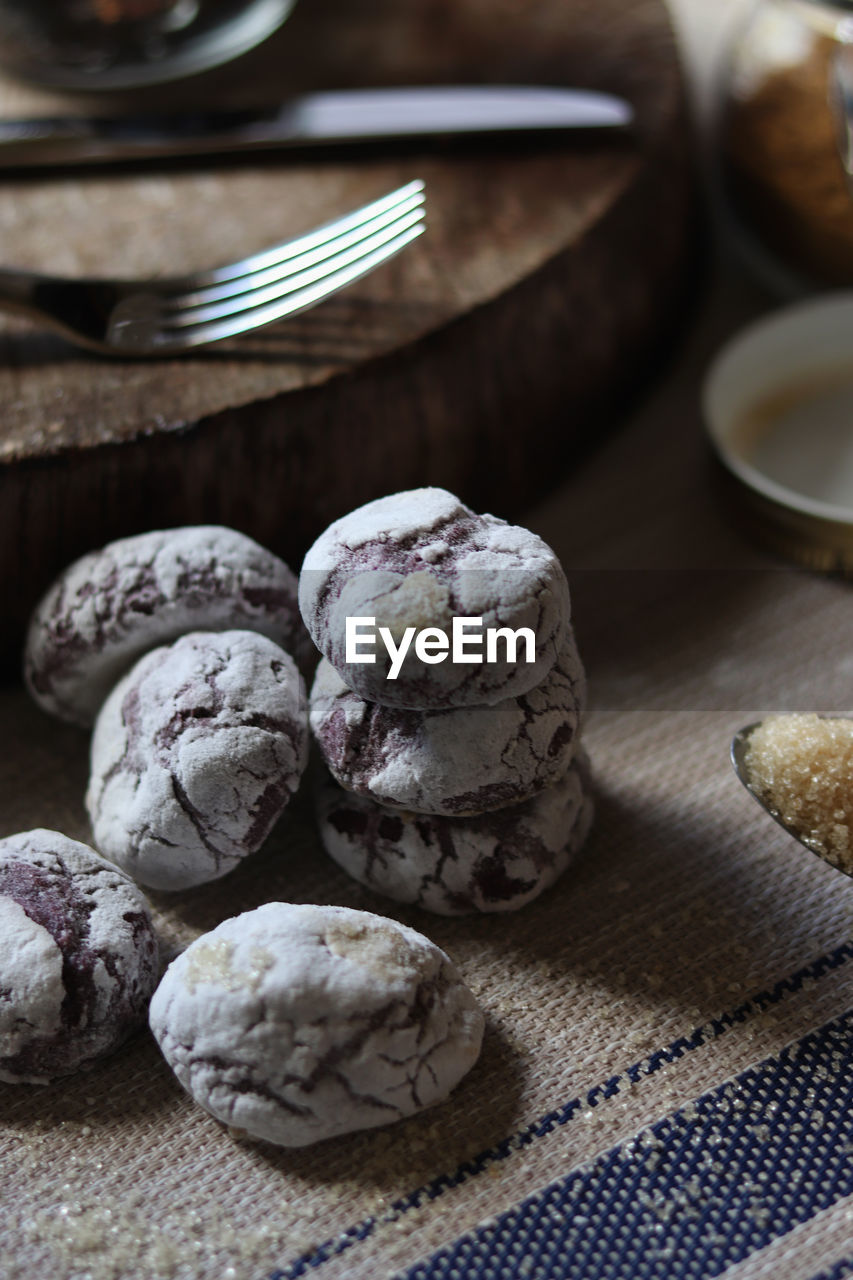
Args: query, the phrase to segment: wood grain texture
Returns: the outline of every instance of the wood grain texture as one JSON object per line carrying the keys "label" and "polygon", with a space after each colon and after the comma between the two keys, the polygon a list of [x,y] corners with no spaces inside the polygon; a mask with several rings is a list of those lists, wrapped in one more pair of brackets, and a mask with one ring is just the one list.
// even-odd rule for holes
{"label": "wood grain texture", "polygon": [[[225,261],[309,228],[416,176],[426,180],[429,232],[391,263],[318,309],[222,349],[179,361],[112,362],[81,355],[50,335],[8,320],[0,328],[0,568],[6,624],[0,644],[0,666],[16,662],[23,622],[35,599],[62,566],[82,551],[124,533],[175,523],[218,521],[240,527],[298,564],[309,541],[331,518],[379,493],[425,483],[444,483],[473,504],[509,514],[545,490],[647,375],[684,302],[693,234],[691,185],[679,68],[667,14],[659,0],[623,6],[615,0],[371,0],[303,0],[276,39],[239,65],[134,102],[134,109],[207,101],[243,103],[312,87],[411,82],[533,82],[587,85],[623,93],[638,111],[636,136],[495,147],[372,151],[360,156],[215,162],[145,171],[80,172],[7,178],[0,190],[0,229],[4,260],[41,269],[77,273],[166,274]],[[6,84],[0,85],[0,113],[70,110],[67,101]]]}

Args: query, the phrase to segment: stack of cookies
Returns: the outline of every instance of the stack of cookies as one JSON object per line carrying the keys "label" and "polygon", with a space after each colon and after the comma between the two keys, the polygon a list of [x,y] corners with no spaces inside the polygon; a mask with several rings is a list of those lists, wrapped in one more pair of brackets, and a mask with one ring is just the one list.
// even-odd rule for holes
{"label": "stack of cookies", "polygon": [[[364,885],[394,899],[444,914],[510,910],[526,904],[556,880],[586,837],[592,816],[585,758],[578,745],[587,687],[571,629],[568,584],[553,551],[534,534],[490,516],[477,515],[444,489],[421,489],[377,500],[332,524],[307,553],[299,583],[299,602],[305,624],[323,655],[310,697],[310,724],[328,770],[319,787],[319,825],[324,846],[334,860]],[[454,655],[451,636],[462,642]]]}
{"label": "stack of cookies", "polygon": [[47,713],[93,729],[90,778],[86,798],[96,849],[145,887],[179,891],[219,878],[260,847],[298,787],[309,753],[304,681],[289,650],[304,656],[308,646],[298,615],[295,576],[284,562],[240,532],[221,526],[191,526],[147,533],[118,540],[70,564],[42,598],[31,619],[25,654],[25,679],[34,698]]}

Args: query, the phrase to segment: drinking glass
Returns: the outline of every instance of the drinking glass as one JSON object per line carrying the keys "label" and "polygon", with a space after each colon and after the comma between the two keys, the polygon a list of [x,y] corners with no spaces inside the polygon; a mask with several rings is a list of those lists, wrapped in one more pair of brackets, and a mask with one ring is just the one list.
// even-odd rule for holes
{"label": "drinking glass", "polygon": [[0,64],[21,78],[68,89],[120,89],[168,81],[221,64],[242,54],[269,36],[287,17],[294,0],[0,0]]}

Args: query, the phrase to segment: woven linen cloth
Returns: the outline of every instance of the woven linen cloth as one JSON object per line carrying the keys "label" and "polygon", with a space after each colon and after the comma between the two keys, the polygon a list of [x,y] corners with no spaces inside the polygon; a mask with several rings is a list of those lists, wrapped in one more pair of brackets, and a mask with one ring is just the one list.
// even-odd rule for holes
{"label": "woven linen cloth", "polygon": [[[526,521],[554,545],[569,573],[577,637],[591,680],[585,741],[592,763],[598,816],[585,851],[552,890],[517,914],[448,919],[395,905],[355,885],[322,853],[313,828],[309,788],[302,791],[262,851],[220,883],[175,896],[151,895],[167,956],[223,918],[271,899],[342,904],[387,914],[419,928],[451,954],[486,1012],[488,1023],[481,1059],[446,1103],[401,1123],[291,1152],[238,1140],[184,1096],[146,1031],[94,1069],[49,1087],[0,1085],[1,1275],[76,1280],[243,1280],[396,1276],[615,1280],[619,1277],[841,1277],[853,1273],[853,885],[787,836],[738,784],[728,762],[728,743],[736,728],[772,711],[843,711],[853,704],[852,597],[849,584],[795,571],[752,549],[717,503],[700,429],[696,390],[708,354],[751,300],[717,295],[664,388]],[[16,686],[0,690],[0,835],[45,825],[86,841],[87,734],[47,719]]]}

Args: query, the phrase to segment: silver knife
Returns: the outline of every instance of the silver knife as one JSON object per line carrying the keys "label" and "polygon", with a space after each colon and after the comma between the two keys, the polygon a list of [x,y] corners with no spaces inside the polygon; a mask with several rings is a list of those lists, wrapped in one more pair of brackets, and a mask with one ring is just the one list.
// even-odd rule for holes
{"label": "silver knife", "polygon": [[587,90],[526,86],[420,86],[326,91],[293,98],[266,110],[188,111],[171,115],[92,117],[64,117],[0,121],[0,167],[95,163],[162,157],[175,157],[293,147],[297,148],[423,137],[626,127],[634,120],[630,104],[613,95]]}

